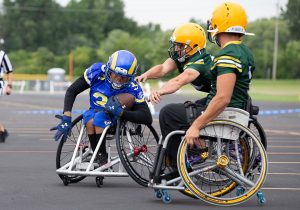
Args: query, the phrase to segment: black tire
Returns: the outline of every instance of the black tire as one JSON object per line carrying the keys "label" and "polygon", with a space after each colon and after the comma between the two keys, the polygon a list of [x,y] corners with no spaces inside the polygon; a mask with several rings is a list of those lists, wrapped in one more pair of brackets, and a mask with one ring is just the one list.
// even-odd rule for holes
{"label": "black tire", "polygon": [[[155,159],[159,138],[154,128],[150,125],[145,125],[137,124],[130,122],[124,122],[118,121],[116,132],[116,145],[119,156],[124,168],[132,179],[142,186],[147,187],[150,180],[149,176],[152,171],[153,165]],[[126,136],[126,131],[129,131],[131,138],[132,142],[131,144]],[[144,152],[137,152],[143,148],[147,151]],[[133,150],[137,151],[135,154]]]}
{"label": "black tire", "polygon": [[[62,136],[62,137],[58,146],[56,156],[56,169],[58,169],[62,166],[71,161],[72,156],[73,154],[77,139],[78,138],[81,126],[83,126],[83,115],[79,115],[72,123],[72,127],[70,136]],[[87,176],[69,175],[64,175],[60,174],[58,175],[65,184],[65,180],[68,180],[68,183],[75,183],[79,182],[85,178]],[[82,141],[88,143],[88,139],[86,131],[84,131]]]}
{"label": "black tire", "polygon": [[249,126],[250,130],[251,130],[255,133],[262,143],[266,151],[267,149],[267,138],[264,130],[260,123],[256,120],[258,119],[252,119],[251,121],[250,119]]}

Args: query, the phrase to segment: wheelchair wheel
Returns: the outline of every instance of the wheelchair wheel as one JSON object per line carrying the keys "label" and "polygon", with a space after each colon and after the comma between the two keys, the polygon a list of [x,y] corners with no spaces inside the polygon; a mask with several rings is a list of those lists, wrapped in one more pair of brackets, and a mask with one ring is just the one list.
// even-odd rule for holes
{"label": "wheelchair wheel", "polygon": [[262,144],[255,134],[249,129],[241,125],[231,121],[219,120],[210,123],[200,131],[200,138],[208,142],[208,151],[205,157],[194,159],[188,154],[189,149],[184,139],[179,148],[178,161],[180,174],[187,188],[197,197],[209,203],[222,206],[227,206],[239,204],[247,200],[257,192],[263,184],[267,173],[267,160],[266,153]]}
{"label": "wheelchair wheel", "polygon": [[[70,162],[76,145],[77,139],[78,139],[81,127],[84,126],[83,121],[83,117],[84,116],[80,115],[72,122],[72,127],[70,136],[63,136],[61,139],[60,143],[59,143],[56,155],[56,168],[58,169]],[[85,178],[85,176],[71,175],[65,175],[59,174],[60,179],[61,178],[65,185],[66,185],[66,179],[68,183],[75,183],[79,182]],[[89,146],[89,142],[87,134],[85,128],[84,131],[81,141],[80,145],[81,149],[86,150],[87,150]]]}
{"label": "wheelchair wheel", "polygon": [[156,156],[157,145],[159,138],[154,128],[150,125],[145,125],[122,121],[118,121],[116,132],[116,145],[119,157],[125,169],[130,176],[139,184],[143,186],[147,187],[150,180],[149,176],[152,171],[153,164]]}
{"label": "wheelchair wheel", "polygon": [[259,122],[258,123],[257,119],[251,119],[249,123],[249,126],[250,130],[254,132],[262,143],[265,149],[266,151],[267,149],[267,140],[265,132],[263,128]]}

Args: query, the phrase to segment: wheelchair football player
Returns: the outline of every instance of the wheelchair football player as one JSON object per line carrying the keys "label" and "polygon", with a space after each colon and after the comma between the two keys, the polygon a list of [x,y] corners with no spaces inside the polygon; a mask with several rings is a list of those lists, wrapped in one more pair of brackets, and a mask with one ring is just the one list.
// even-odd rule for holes
{"label": "wheelchair football player", "polygon": [[[172,170],[166,163],[166,150],[168,142],[173,135],[185,135],[186,130],[179,130],[171,132],[164,140],[160,138],[155,159],[148,186],[155,189],[155,198],[162,199],[164,203],[170,203],[172,199],[168,190],[177,190],[190,197],[199,198],[209,203],[223,206],[239,204],[247,200],[256,193],[259,203],[263,204],[267,201],[260,189],[266,177],[267,171],[267,156],[263,145],[259,136],[249,129],[248,127],[253,121],[250,117],[249,113],[243,110],[235,108],[226,108],[224,112],[202,129],[201,129],[199,137],[206,142],[207,151],[194,151],[188,147],[184,139],[180,145],[177,159],[178,167],[178,171]],[[121,153],[119,157],[124,157]]]}

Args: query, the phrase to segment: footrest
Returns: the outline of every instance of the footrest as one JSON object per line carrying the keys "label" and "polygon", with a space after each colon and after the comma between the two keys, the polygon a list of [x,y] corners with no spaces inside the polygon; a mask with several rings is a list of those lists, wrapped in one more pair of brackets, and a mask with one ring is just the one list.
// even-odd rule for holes
{"label": "footrest", "polygon": [[[84,162],[80,163],[77,163],[76,166],[76,170],[82,170],[80,171],[85,170],[88,168],[89,162]],[[97,166],[99,167],[97,163],[93,163],[91,166],[90,170],[94,170]]]}

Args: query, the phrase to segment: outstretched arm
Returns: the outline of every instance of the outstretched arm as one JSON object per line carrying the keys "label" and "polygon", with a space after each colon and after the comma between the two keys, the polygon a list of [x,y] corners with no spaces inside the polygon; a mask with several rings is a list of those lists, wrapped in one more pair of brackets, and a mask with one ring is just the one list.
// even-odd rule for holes
{"label": "outstretched arm", "polygon": [[190,68],[191,69],[187,69],[179,75],[174,78],[170,80],[163,86],[158,90],[157,91],[153,91],[150,96],[150,101],[155,103],[159,103],[160,101],[161,96],[164,95],[170,94],[175,92],[181,88],[183,86],[190,83],[196,79],[200,74],[199,72],[195,70]]}
{"label": "outstretched arm", "polygon": [[168,58],[163,64],[159,64],[151,68],[147,71],[141,75],[135,78],[139,82],[144,82],[148,79],[154,79],[163,77],[168,73],[176,69],[177,68],[175,62],[170,58]]}

